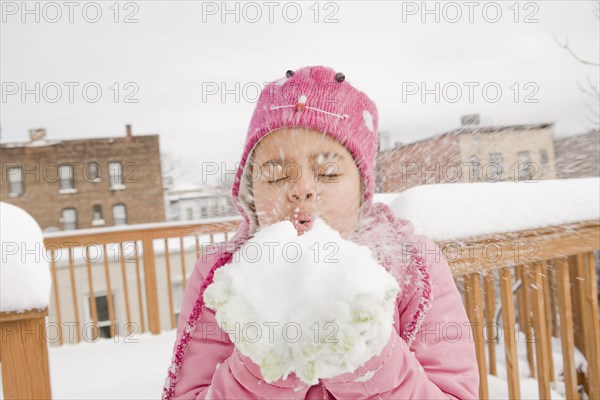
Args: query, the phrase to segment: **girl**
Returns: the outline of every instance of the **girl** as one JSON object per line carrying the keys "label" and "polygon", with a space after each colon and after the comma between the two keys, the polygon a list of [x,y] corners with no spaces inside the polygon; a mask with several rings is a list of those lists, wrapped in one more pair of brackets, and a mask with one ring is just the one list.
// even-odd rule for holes
{"label": "girl", "polygon": [[[286,77],[271,83],[263,89],[252,116],[243,153],[232,190],[233,201],[243,217],[239,230],[229,242],[220,244],[215,254],[204,255],[198,261],[186,287],[178,325],[174,354],[163,392],[163,399],[363,399],[372,398],[395,399],[474,398],[478,396],[479,376],[469,321],[448,265],[436,244],[428,236],[416,235],[410,221],[395,217],[385,204],[373,203],[375,161],[378,149],[378,114],[374,102],[346,81],[343,74],[322,65],[287,71]],[[397,297],[392,335],[382,352],[351,373],[320,380],[318,385],[308,386],[292,373],[287,378],[268,383],[263,379],[259,366],[243,354],[218,326],[214,311],[204,306],[203,294],[217,269],[231,261],[232,255],[260,228],[286,219],[292,221],[300,235],[308,230],[317,215],[346,239],[368,246],[376,260],[398,280],[401,290]]]}

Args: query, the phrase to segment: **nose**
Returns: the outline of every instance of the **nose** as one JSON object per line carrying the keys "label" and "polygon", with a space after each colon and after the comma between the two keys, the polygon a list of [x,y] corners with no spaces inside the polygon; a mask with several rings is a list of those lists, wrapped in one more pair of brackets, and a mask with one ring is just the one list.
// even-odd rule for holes
{"label": "nose", "polygon": [[288,198],[292,203],[302,202],[306,200],[312,201],[315,200],[317,194],[313,184],[312,186],[310,180],[305,177],[302,177],[290,187],[290,189],[288,192]]}

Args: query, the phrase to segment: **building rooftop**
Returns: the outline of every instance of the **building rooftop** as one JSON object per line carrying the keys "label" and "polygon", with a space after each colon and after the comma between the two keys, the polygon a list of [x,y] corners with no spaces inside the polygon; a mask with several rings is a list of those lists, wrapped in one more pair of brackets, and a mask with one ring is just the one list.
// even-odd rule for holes
{"label": "building rooftop", "polygon": [[535,129],[542,129],[552,127],[555,123],[536,123],[532,124],[524,124],[502,125],[464,125],[446,132],[427,137],[410,143],[404,143],[401,145],[381,152],[383,153],[390,152],[402,147],[410,146],[437,138],[441,138],[452,135],[459,135],[465,133],[492,133],[506,131],[519,131]]}

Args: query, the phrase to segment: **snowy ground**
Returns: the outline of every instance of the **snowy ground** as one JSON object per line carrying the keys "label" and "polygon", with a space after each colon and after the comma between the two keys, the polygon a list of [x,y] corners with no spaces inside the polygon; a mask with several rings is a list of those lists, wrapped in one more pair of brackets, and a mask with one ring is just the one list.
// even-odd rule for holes
{"label": "snowy ground", "polygon": [[[126,343],[122,337],[116,342],[112,339],[102,339],[96,343],[83,343],[50,348],[49,353],[52,391],[53,399],[159,399],[168,366],[175,337],[175,329],[158,335],[142,334],[133,338],[134,343]],[[505,378],[506,374],[503,345],[499,344],[496,348],[496,353],[499,377],[488,375],[490,399],[508,399],[508,386]],[[523,399],[538,399],[538,388],[536,379],[529,378],[529,369],[526,357],[526,347],[522,338],[518,345],[519,359],[519,371],[521,378],[521,393]],[[560,339],[553,338],[553,351],[555,372],[558,377],[562,370],[562,357]],[[564,383],[553,384],[552,399],[564,399]],[[579,352],[576,352],[576,365],[585,369],[585,361]]]}

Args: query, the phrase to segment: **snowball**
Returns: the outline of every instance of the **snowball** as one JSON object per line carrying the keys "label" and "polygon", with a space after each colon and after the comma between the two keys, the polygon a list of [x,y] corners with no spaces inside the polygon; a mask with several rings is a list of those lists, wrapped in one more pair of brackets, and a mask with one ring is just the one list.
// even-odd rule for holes
{"label": "snowball", "polygon": [[240,350],[259,366],[266,381],[272,382],[293,372],[304,382],[311,385],[317,384],[319,379],[330,378],[356,370],[372,357],[379,354],[389,340],[393,328],[395,300],[400,290],[396,279],[374,260],[369,248],[344,239],[321,219],[316,218],[312,229],[299,236],[291,221],[282,221],[261,229],[233,256],[232,262],[215,271],[214,280],[204,293],[205,304],[216,311],[216,320]]}

